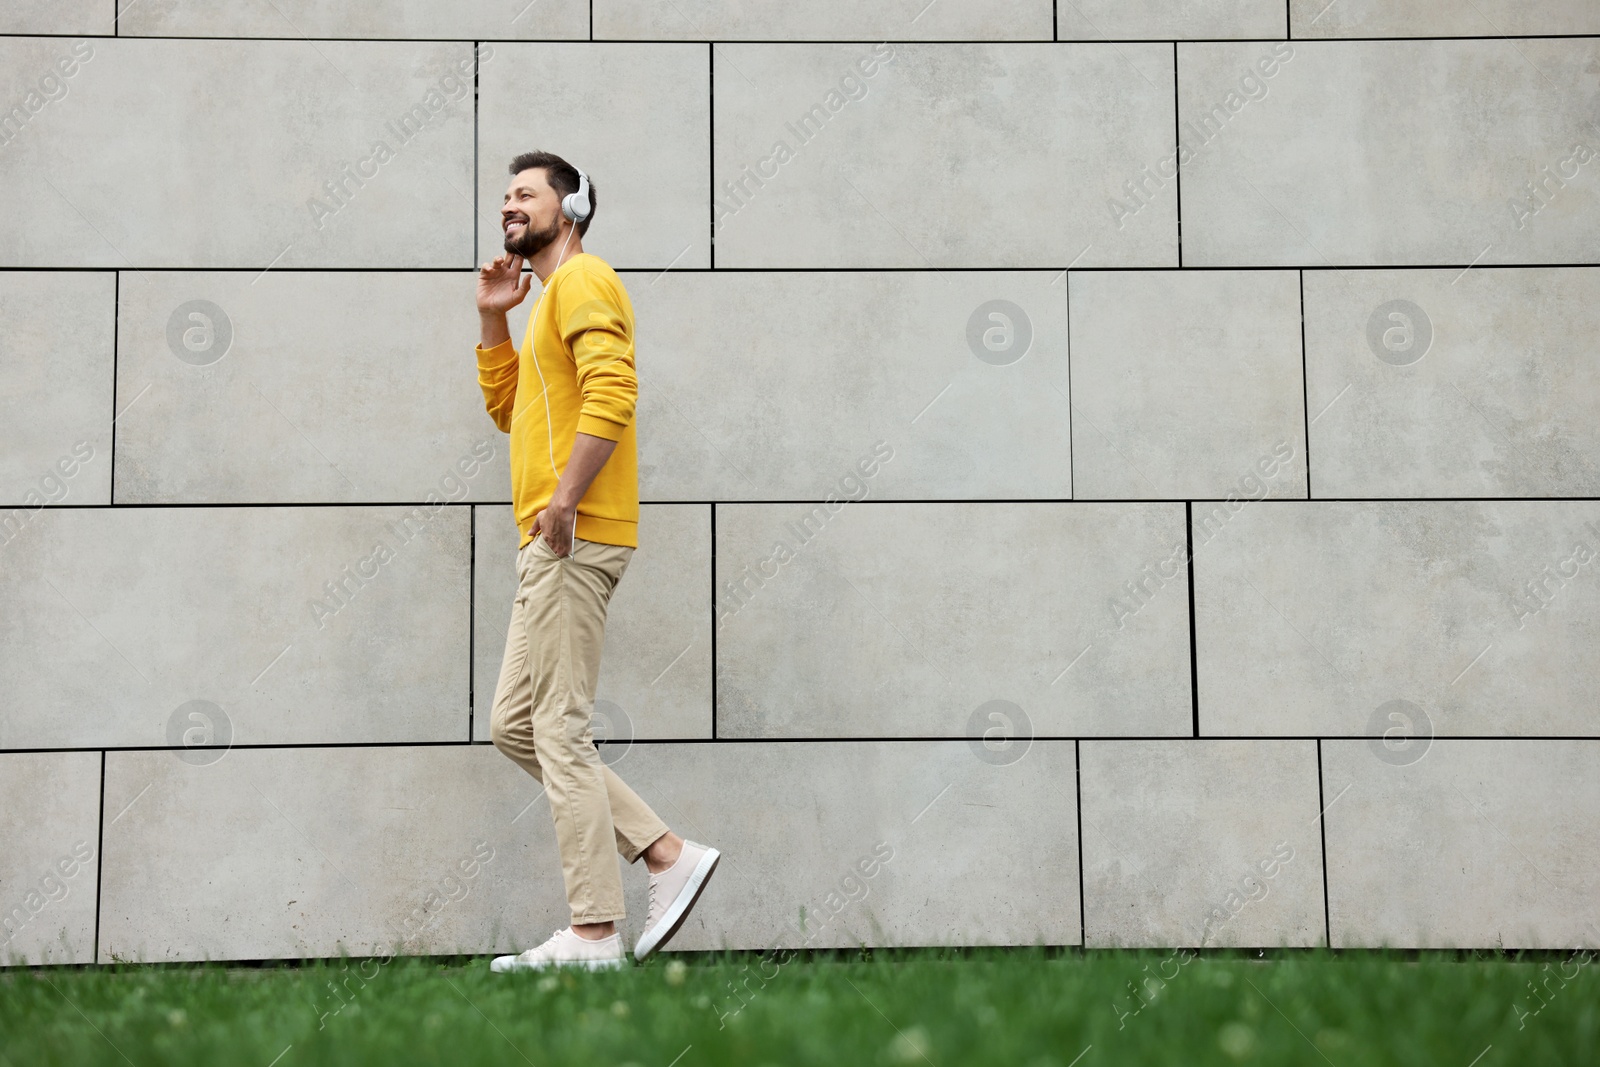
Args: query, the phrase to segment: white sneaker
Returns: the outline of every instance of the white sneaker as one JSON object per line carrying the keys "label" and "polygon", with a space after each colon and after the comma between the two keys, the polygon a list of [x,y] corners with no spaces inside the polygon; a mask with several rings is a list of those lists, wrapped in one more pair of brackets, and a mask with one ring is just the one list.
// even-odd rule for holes
{"label": "white sneaker", "polygon": [[645,931],[636,944],[634,956],[636,962],[641,962],[663,945],[674,935],[695,903],[718,863],[720,854],[717,849],[686,840],[673,867],[649,877],[649,900]]}
{"label": "white sneaker", "polygon": [[605,938],[594,940],[583,938],[569,927],[554,931],[553,936],[541,945],[518,954],[496,957],[490,965],[493,973],[506,973],[535,970],[563,966],[571,966],[594,970],[622,967],[626,960],[619,934],[615,933]]}

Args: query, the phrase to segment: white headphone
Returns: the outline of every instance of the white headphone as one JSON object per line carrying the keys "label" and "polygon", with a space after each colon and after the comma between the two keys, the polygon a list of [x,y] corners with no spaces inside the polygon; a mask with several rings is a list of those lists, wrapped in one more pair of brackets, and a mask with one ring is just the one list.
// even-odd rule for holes
{"label": "white headphone", "polygon": [[[575,168],[579,176],[579,187],[576,192],[565,195],[561,201],[561,212],[564,217],[573,222],[574,226],[570,228],[557,259],[558,269],[572,235],[577,229],[577,224],[588,217],[592,210],[592,204],[589,197],[589,180],[581,168]],[[561,473],[555,462],[553,448],[553,432],[548,397],[548,387],[543,378],[536,355],[534,365],[541,382],[541,392],[546,412],[547,442],[551,470],[559,482]],[[549,285],[544,285],[535,306],[529,329],[530,336],[534,335],[539,309]],[[574,518],[574,527],[569,536],[569,558],[575,547],[576,512]]]}
{"label": "white headphone", "polygon": [[561,211],[564,217],[575,222],[580,222],[588,217],[592,210],[592,206],[589,196],[589,180],[581,168],[576,168],[579,178],[579,189],[575,192],[564,196],[561,202]]}

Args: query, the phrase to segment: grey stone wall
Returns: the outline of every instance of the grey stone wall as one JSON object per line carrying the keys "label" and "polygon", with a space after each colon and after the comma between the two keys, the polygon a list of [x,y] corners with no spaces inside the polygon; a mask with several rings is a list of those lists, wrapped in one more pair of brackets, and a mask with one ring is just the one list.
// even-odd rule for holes
{"label": "grey stone wall", "polygon": [[[486,418],[474,374],[473,265],[496,252],[506,160],[533,146],[560,151],[594,175],[600,205],[587,247],[621,270],[639,314],[641,545],[613,604],[597,723],[606,755],[680,833],[724,849],[724,869],[673,948],[961,944],[1556,947],[1595,943],[1600,864],[1600,273],[1600,7],[1587,0],[1140,0],[808,0],[462,0],[355,5],[298,0],[11,0],[0,20],[0,959],[59,962],[276,958],[356,952],[485,952],[527,946],[567,920],[545,798],[486,738],[514,573],[506,442]],[[643,918],[643,870],[630,868],[628,932]]]}

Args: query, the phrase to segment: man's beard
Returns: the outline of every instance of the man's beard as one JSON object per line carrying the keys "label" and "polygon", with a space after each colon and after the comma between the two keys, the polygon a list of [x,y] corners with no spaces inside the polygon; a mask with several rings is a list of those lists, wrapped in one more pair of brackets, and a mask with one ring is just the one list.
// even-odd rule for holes
{"label": "man's beard", "polygon": [[548,230],[534,231],[531,219],[517,235],[507,235],[504,246],[507,253],[520,256],[524,259],[531,259],[555,240],[560,231],[559,225],[553,222]]}

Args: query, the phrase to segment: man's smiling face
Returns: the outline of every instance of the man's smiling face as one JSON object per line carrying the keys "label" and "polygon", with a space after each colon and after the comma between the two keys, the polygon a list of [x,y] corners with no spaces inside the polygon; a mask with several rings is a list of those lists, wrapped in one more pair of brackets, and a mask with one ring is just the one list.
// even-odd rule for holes
{"label": "man's smiling face", "polygon": [[549,184],[545,168],[532,168],[520,172],[512,178],[504,198],[502,210],[502,227],[506,252],[528,259],[536,255],[560,235],[560,196]]}

